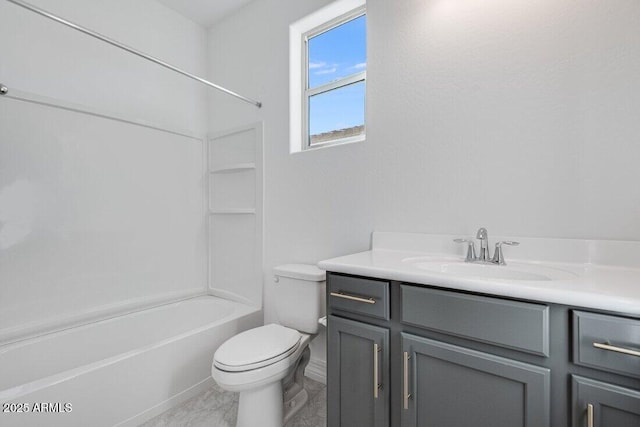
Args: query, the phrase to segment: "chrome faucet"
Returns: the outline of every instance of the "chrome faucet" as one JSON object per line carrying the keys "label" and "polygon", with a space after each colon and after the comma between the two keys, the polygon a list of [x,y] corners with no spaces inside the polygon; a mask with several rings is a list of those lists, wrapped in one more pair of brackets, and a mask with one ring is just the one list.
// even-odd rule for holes
{"label": "chrome faucet", "polygon": [[486,228],[480,228],[477,232],[476,239],[480,239],[480,252],[477,261],[488,262],[490,258],[488,244],[488,234]]}
{"label": "chrome faucet", "polygon": [[506,265],[502,249],[503,245],[515,246],[519,245],[519,242],[511,241],[501,241],[496,243],[493,257],[490,257],[488,241],[488,231],[483,227],[477,230],[476,239],[480,240],[480,251],[478,256],[476,254],[474,241],[469,239],[454,239],[454,242],[459,243],[466,243],[468,246],[465,262],[473,262],[488,263],[502,265]]}

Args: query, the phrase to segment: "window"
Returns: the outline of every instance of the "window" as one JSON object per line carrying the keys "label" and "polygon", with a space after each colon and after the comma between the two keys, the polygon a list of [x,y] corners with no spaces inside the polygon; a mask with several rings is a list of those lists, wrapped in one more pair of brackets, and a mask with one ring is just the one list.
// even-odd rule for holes
{"label": "window", "polygon": [[[365,9],[361,2],[347,1],[337,1],[343,5],[331,11],[324,9],[292,26],[291,37],[291,125],[291,152],[331,145],[364,140],[365,136],[366,41],[366,18]],[[359,7],[353,8],[354,3],[360,3]],[[295,55],[296,43],[299,54]],[[352,9],[344,11],[350,5]]]}

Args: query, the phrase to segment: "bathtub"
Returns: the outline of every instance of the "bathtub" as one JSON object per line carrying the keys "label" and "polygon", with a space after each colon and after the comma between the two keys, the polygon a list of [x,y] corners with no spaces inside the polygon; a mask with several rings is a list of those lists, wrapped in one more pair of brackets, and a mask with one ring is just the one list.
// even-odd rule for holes
{"label": "bathtub", "polygon": [[180,402],[200,392],[212,384],[210,373],[213,354],[221,343],[239,332],[262,324],[262,312],[258,309],[239,303],[210,296],[201,296],[15,343],[0,348],[0,400],[2,407],[0,414],[0,426],[136,426]]}

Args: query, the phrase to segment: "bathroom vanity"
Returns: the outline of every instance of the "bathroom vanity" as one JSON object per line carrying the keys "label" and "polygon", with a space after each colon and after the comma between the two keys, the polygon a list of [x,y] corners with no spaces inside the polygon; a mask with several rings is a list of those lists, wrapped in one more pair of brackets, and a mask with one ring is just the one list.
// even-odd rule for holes
{"label": "bathroom vanity", "polygon": [[[415,263],[452,256],[456,249],[447,245],[447,236],[403,235],[375,233],[372,251],[320,262],[320,267],[327,269],[328,362],[328,426],[439,426],[448,427],[465,426],[494,427],[535,426],[640,427],[640,271],[627,266],[598,269],[592,265],[597,252],[589,242],[591,260],[586,263],[536,264],[526,274],[550,273],[547,280],[524,275],[517,278],[496,278],[496,274],[520,274],[527,269],[506,268],[483,278],[482,273],[464,274],[465,268],[423,272]],[[608,275],[612,281],[600,287],[595,283]],[[580,247],[577,241],[561,241],[559,245]],[[544,243],[528,239],[532,247]]]}

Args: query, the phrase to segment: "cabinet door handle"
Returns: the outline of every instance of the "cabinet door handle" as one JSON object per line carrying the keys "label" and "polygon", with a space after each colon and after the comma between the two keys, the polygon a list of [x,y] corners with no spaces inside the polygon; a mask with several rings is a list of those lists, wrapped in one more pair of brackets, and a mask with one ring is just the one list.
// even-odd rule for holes
{"label": "cabinet door handle", "polygon": [[587,427],[594,427],[594,408],[592,404],[588,404],[587,407]]}
{"label": "cabinet door handle", "polygon": [[373,394],[375,400],[379,397],[379,389],[383,387],[379,382],[379,352],[383,349],[376,343],[374,343],[373,354],[374,363],[373,370],[374,368],[373,377],[374,389]]}
{"label": "cabinet door handle", "polygon": [[403,393],[402,397],[403,403],[403,409],[406,410],[409,408],[409,400],[412,396],[409,392],[409,363],[410,357],[408,352],[403,352]]}
{"label": "cabinet door handle", "polygon": [[369,297],[370,298],[364,298],[351,295],[340,292],[331,292],[330,294],[331,296],[345,299],[364,303],[371,304],[375,304],[376,302],[373,298]]}
{"label": "cabinet door handle", "polygon": [[633,356],[640,357],[640,351],[638,351],[626,348],[614,346],[606,343],[600,343],[594,342],[593,347],[600,349],[616,352]]}

